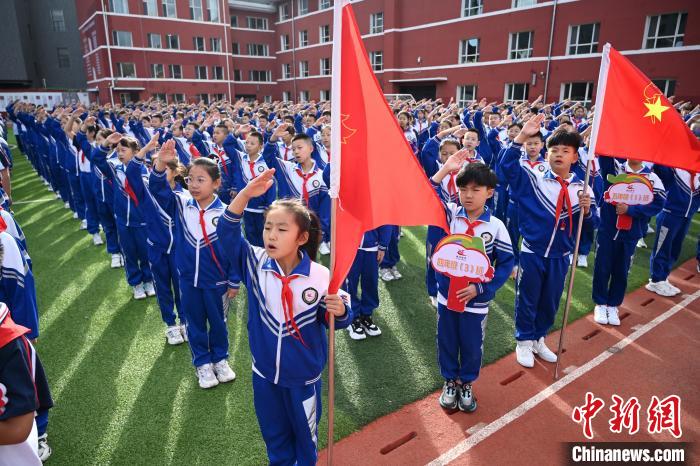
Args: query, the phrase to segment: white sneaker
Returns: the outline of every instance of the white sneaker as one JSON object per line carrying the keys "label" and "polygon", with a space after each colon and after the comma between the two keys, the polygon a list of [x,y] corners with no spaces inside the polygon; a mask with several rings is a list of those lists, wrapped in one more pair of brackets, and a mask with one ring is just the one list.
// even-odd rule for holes
{"label": "white sneaker", "polygon": [[619,312],[617,307],[613,306],[609,306],[607,309],[607,313],[608,321],[609,324],[615,326],[619,326],[621,322],[620,321],[618,313]]}
{"label": "white sneaker", "polygon": [[112,254],[111,259],[111,268],[119,268],[123,266],[123,259],[121,255],[122,254]]}
{"label": "white sneaker", "polygon": [[79,217],[77,212],[74,212],[73,215],[73,219],[78,219]]}
{"label": "white sneaker", "polygon": [[[70,209],[70,205],[67,201],[66,203],[65,201],[64,206],[66,209]],[[74,218],[78,218],[76,217],[78,216],[74,217]],[[75,215],[77,215],[76,213]]]}
{"label": "white sneaker", "polygon": [[55,199],[61,199],[60,193],[56,192],[55,193]]}
{"label": "white sneaker", "polygon": [[181,332],[179,326],[168,326],[165,333],[167,342],[170,345],[178,345],[184,343],[184,339]]}
{"label": "white sneaker", "polygon": [[145,292],[148,297],[151,297],[156,295],[156,293],[153,282],[146,282],[143,284],[144,290]]}
{"label": "white sneaker", "polygon": [[366,339],[367,337],[365,330],[361,323],[359,318],[355,318],[351,325],[346,328],[351,339],[357,341]]}
{"label": "white sneaker", "polygon": [[523,341],[517,341],[516,352],[516,356],[517,362],[521,365],[525,367],[530,368],[534,367],[533,341],[529,340]]}
{"label": "white sneaker", "polygon": [[219,382],[213,371],[213,365],[210,363],[196,367],[196,372],[200,388],[206,389],[211,388],[219,384]]}
{"label": "white sneaker", "polygon": [[330,254],[330,246],[328,242],[322,242],[319,247],[319,253],[322,255],[326,255]]}
{"label": "white sneaker", "polygon": [[653,227],[652,228],[650,224],[648,224],[647,230],[647,234],[653,234],[655,231]]}
{"label": "white sneaker", "polygon": [[577,261],[577,266],[582,268],[586,268],[588,267],[587,256],[585,255],[579,255]]}
{"label": "white sneaker", "polygon": [[81,222],[79,229],[82,230],[87,230],[87,220],[83,219]]}
{"label": "white sneaker", "polygon": [[676,294],[677,294],[681,293],[681,289],[671,284],[669,280],[667,278],[665,281],[666,286],[672,291]]}
{"label": "white sneaker", "polygon": [[656,282],[652,282],[651,278],[645,286],[646,289],[659,295],[666,297],[670,297],[674,296],[678,293],[671,289],[667,286],[665,281]]}
{"label": "white sneaker", "polygon": [[594,309],[594,321],[600,324],[605,325],[609,323],[608,314],[608,307],[604,305],[596,305]]}
{"label": "white sneaker", "polygon": [[644,239],[645,238],[640,238],[637,243],[636,247],[639,248],[647,248],[647,245]]}
{"label": "white sneaker", "polygon": [[391,269],[383,268],[379,270],[380,277],[383,281],[388,282],[394,280],[394,274],[393,274]]}
{"label": "white sneaker", "polygon": [[438,301],[436,297],[432,296],[429,297],[431,306],[432,306],[437,309],[438,305]]}
{"label": "white sneaker", "polygon": [[51,448],[47,442],[47,434],[45,433],[38,437],[38,447],[37,451],[40,461],[44,462],[51,456],[52,452]]}
{"label": "white sneaker", "polygon": [[180,324],[179,327],[181,333],[184,341],[187,342],[188,342],[188,338],[186,325],[182,324]]}
{"label": "white sneaker", "polygon": [[396,266],[394,266],[393,268],[392,266],[391,272],[395,280],[399,280],[399,279],[403,278],[402,274],[399,272]]}
{"label": "white sneaker", "polygon": [[235,380],[236,376],[235,372],[231,369],[226,358],[214,364],[213,367],[216,377],[220,383],[226,383]]}
{"label": "white sneaker", "polygon": [[143,284],[139,284],[133,287],[133,293],[134,299],[139,300],[144,299],[147,297]]}
{"label": "white sneaker", "polygon": [[547,362],[553,363],[557,361],[557,355],[549,349],[546,345],[543,336],[538,340],[533,342],[533,347],[532,352],[538,356],[542,359]]}
{"label": "white sneaker", "polygon": [[93,244],[96,246],[99,246],[104,244],[100,234],[98,233],[96,233],[92,235]]}

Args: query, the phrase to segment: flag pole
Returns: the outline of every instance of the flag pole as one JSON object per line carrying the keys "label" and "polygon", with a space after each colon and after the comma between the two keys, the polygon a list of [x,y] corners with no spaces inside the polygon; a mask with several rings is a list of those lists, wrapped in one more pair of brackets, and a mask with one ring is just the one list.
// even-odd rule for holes
{"label": "flag pole", "polygon": [[[589,182],[591,165],[593,157],[595,157],[595,149],[598,131],[600,123],[600,117],[602,113],[609,66],[609,58],[610,44],[606,42],[602,54],[596,96],[596,104],[590,141],[584,183],[584,192],[587,190]],[[558,380],[560,363],[563,349],[565,332],[572,300],[574,282],[580,242],[584,218],[582,211],[580,211],[573,257],[570,268],[570,278],[568,287],[565,307],[557,352],[557,360],[554,373],[554,381]]]}

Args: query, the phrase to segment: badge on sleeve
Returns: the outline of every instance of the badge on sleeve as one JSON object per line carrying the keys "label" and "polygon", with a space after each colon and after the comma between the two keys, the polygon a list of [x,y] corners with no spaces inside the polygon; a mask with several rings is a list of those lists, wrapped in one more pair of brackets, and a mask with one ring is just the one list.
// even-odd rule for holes
{"label": "badge on sleeve", "polygon": [[0,384],[0,415],[4,414],[5,410],[5,408],[7,405],[9,401],[8,397],[6,396],[7,392],[7,390],[6,386],[1,383]]}

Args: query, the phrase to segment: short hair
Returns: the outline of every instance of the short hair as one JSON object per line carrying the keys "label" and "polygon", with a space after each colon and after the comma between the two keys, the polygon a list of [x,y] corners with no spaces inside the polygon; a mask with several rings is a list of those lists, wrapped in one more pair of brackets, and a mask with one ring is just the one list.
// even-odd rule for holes
{"label": "short hair", "polygon": [[478,140],[479,138],[480,140],[480,136],[479,131],[474,128],[470,128],[466,131],[465,136],[469,133],[473,133],[476,134]]}
{"label": "short hair", "polygon": [[459,187],[465,187],[470,184],[474,184],[477,186],[484,186],[490,189],[496,189],[498,182],[498,178],[493,170],[483,163],[478,163],[470,163],[463,167],[458,174],[456,180],[456,185]]}
{"label": "short hair", "polygon": [[517,127],[522,130],[522,124],[518,123],[511,123],[508,127],[507,129],[509,130],[514,127]]}
{"label": "short hair", "polygon": [[568,132],[564,130],[557,130],[547,139],[547,148],[550,148],[554,146],[560,146],[560,145],[572,147],[575,151],[581,146],[582,138],[578,132]]}
{"label": "short hair", "polygon": [[229,131],[228,127],[222,122],[221,122],[217,124],[214,129],[221,129],[226,133],[230,132]]}
{"label": "short hair", "polygon": [[455,138],[447,138],[442,140],[439,146],[441,150],[445,145],[453,145],[457,150],[461,150],[461,145],[459,141]]}
{"label": "short hair", "polygon": [[157,114],[153,114],[151,118],[157,118],[161,120],[161,121],[163,120],[163,116],[159,113],[155,113]]}
{"label": "short hair", "polygon": [[313,139],[308,135],[304,133],[298,133],[300,134],[296,134],[292,139],[292,142],[300,141],[304,141],[308,143],[312,148],[314,145]]}
{"label": "short hair", "polygon": [[194,121],[190,121],[186,124],[189,126],[190,125],[194,127],[195,129],[199,129],[200,125],[198,122]]}
{"label": "short hair", "polygon": [[541,132],[538,131],[538,132],[532,135],[528,136],[528,138],[526,139],[533,138],[537,138],[542,142],[546,141],[545,140],[544,137]]}
{"label": "short hair", "polygon": [[264,142],[263,136],[260,132],[256,131],[251,131],[247,136],[247,138],[253,138],[258,139],[258,140],[261,146]]}

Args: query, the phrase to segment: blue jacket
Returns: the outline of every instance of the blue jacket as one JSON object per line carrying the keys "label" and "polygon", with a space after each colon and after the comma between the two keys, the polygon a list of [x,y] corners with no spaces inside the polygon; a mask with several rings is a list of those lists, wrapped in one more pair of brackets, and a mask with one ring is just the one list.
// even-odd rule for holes
{"label": "blue jacket", "polygon": [[[249,158],[248,154],[244,152],[238,140],[233,136],[229,134],[223,143],[223,147],[226,153],[226,160],[219,160],[222,179],[222,184],[220,189],[222,200],[228,204],[236,194],[243,189],[252,178],[252,175],[250,171]],[[276,198],[277,190],[276,184],[264,194],[255,198],[251,199],[245,210],[249,212],[262,213]],[[256,177],[270,168],[263,156],[259,156],[252,167]],[[246,162],[244,167],[242,161]]]}
{"label": "blue jacket", "polygon": [[[691,217],[697,212],[700,207],[700,174],[692,174],[685,170],[655,165],[653,170],[659,177],[663,183],[667,191],[667,198],[662,211],[678,216],[687,218]],[[694,176],[693,185],[694,189],[691,193],[691,176]]]}

